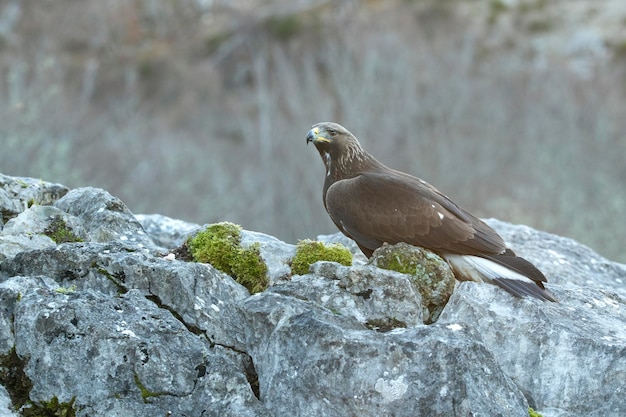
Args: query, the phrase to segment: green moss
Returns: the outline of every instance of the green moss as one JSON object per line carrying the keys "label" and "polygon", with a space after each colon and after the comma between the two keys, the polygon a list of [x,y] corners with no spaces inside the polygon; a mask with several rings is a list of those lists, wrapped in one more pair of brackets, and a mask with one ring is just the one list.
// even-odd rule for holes
{"label": "green moss", "polygon": [[308,273],[310,265],[318,261],[330,261],[339,263],[347,266],[352,265],[352,255],[350,251],[342,245],[337,243],[326,246],[323,242],[306,239],[301,241],[297,244],[296,253],[292,260],[291,265],[292,273],[296,275],[302,275]]}
{"label": "green moss", "polygon": [[105,268],[101,266],[96,262],[92,262],[91,267],[92,269],[97,271],[100,274],[104,276],[112,283],[116,286],[119,294],[125,294],[128,290],[124,284],[125,278],[125,274],[122,272],[124,271],[112,274]]}
{"label": "green moss", "polygon": [[246,287],[252,294],[265,290],[268,284],[267,277],[267,267],[260,256],[260,247],[259,243],[255,243],[247,248],[238,250],[231,266],[233,275],[239,283]]}
{"label": "green moss", "polygon": [[446,261],[430,251],[404,243],[394,245],[385,245],[377,249],[370,260],[370,263],[380,268],[391,270],[413,276],[413,283],[421,295],[424,308],[424,322],[428,324],[434,323],[445,306],[454,288],[456,280]]}
{"label": "green moss", "polygon": [[11,399],[11,401],[15,409],[19,409],[29,401],[29,394],[33,385],[31,381],[24,372],[24,367],[28,360],[20,358],[16,353],[14,347],[5,355],[0,355],[0,385],[5,387]]}
{"label": "green moss", "polygon": [[252,293],[263,291],[268,286],[267,267],[260,255],[260,247],[258,243],[245,248],[241,247],[241,227],[232,223],[222,222],[210,226],[187,241],[187,245],[194,261],[210,264],[231,276],[238,282],[244,286]]}
{"label": "green moss", "polygon": [[148,402],[149,397],[157,397],[167,394],[164,392],[153,392],[147,389],[140,380],[138,375],[135,373],[134,377],[134,381],[136,385],[139,389],[144,403]]}
{"label": "green moss", "polygon": [[535,411],[532,407],[528,407],[528,409],[529,417],[543,417],[542,414],[539,413]]}
{"label": "green moss", "polygon": [[55,216],[52,220],[48,226],[44,231],[45,236],[46,235],[56,242],[57,244],[71,242],[82,242],[83,240],[76,236],[71,229],[67,225],[63,219],[59,216]]}
{"label": "green moss", "polygon": [[29,395],[33,386],[32,382],[23,371],[28,359],[21,359],[16,353],[14,347],[5,355],[0,355],[0,385],[5,387],[10,397],[14,409],[21,410],[21,415],[28,417],[75,417],[76,411],[74,408],[75,396],[68,402],[60,403],[56,395],[50,401],[34,402],[30,402]]}
{"label": "green moss", "polygon": [[209,263],[218,269],[232,276],[232,265],[238,249],[240,246],[240,235],[241,227],[232,223],[224,222],[211,225],[188,241],[188,246],[193,258],[196,262]]}
{"label": "green moss", "polygon": [[77,288],[76,285],[72,285],[72,286],[65,288],[67,287],[59,287],[55,289],[55,293],[56,292],[60,294],[70,294],[76,291]]}
{"label": "green moss", "polygon": [[76,417],[76,411],[74,408],[75,396],[68,402],[60,403],[57,397],[55,396],[49,401],[44,401],[37,403],[31,403],[28,407],[23,409],[21,415],[27,417]]}

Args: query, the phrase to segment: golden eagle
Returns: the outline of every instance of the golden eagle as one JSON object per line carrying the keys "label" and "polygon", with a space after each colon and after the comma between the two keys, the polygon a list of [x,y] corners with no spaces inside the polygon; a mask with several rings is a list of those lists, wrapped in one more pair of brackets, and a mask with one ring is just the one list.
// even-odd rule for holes
{"label": "golden eagle", "polygon": [[488,225],[455,203],[430,184],[411,175],[388,168],[363,149],[354,135],[338,123],[325,122],[314,125],[307,135],[306,143],[313,142],[322,157],[326,170],[323,192],[323,203],[332,220],[342,233],[354,240],[368,259],[376,249],[384,244],[394,244],[403,242],[428,249],[438,254],[449,263],[457,279],[492,283],[517,296],[531,296],[548,301],[557,301],[542,285],[547,280],[541,271],[506,247],[502,238]]}

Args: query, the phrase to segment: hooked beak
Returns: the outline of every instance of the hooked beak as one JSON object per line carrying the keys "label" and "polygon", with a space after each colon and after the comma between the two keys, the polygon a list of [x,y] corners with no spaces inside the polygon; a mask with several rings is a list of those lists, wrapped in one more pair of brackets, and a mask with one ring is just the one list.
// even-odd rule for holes
{"label": "hooked beak", "polygon": [[312,142],[316,143],[317,142],[321,142],[330,143],[330,140],[325,136],[325,132],[320,130],[318,127],[315,127],[309,131],[306,137],[306,143]]}

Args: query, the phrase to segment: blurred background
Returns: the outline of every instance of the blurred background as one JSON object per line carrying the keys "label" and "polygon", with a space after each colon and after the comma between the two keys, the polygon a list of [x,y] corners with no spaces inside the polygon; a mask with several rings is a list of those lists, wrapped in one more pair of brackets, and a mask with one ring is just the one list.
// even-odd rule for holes
{"label": "blurred background", "polygon": [[270,0],[262,1],[240,0],[0,0],[0,173],[36,177],[74,187],[89,185],[104,188],[124,201],[134,213],[158,213],[200,224],[229,220],[290,242],[336,231],[321,204],[324,167],[314,147],[305,145],[305,135],[314,122],[332,120],[343,124],[356,135],[367,150],[388,166],[420,176],[478,216],[498,218],[575,238],[612,259],[626,263],[626,3],[622,0]]}

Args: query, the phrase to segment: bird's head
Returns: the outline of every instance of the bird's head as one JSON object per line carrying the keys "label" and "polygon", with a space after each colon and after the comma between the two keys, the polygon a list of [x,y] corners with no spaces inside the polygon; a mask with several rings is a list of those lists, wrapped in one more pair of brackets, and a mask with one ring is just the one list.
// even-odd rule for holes
{"label": "bird's head", "polygon": [[348,156],[353,155],[363,151],[356,137],[344,127],[334,122],[322,122],[313,125],[311,130],[307,133],[306,140],[307,144],[313,142],[323,159],[331,157],[337,160],[341,160]]}
{"label": "bird's head", "polygon": [[356,137],[344,127],[337,123],[329,122],[315,123],[309,132],[306,136],[306,143],[313,142],[326,166],[326,177],[335,180],[342,178],[349,178],[358,175],[366,161],[369,165],[377,165],[381,164],[370,155],[364,151]]}

